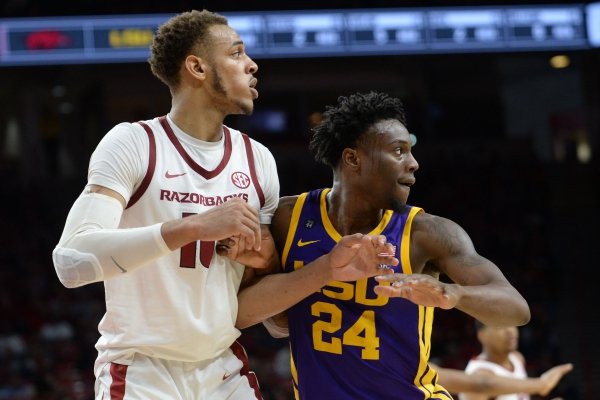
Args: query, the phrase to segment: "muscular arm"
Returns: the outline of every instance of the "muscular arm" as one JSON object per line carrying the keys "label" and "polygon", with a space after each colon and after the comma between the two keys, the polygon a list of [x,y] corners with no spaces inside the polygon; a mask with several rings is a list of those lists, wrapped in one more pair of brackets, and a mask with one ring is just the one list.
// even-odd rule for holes
{"label": "muscular arm", "polygon": [[393,282],[391,286],[377,287],[376,291],[381,294],[392,296],[404,297],[419,304],[439,307],[447,309],[456,308],[472,316],[487,325],[521,326],[530,320],[530,311],[527,303],[518,291],[513,287],[495,264],[477,253],[469,236],[459,225],[447,219],[422,213],[414,218],[411,236],[411,262],[416,270],[421,271],[425,265],[447,275],[454,283],[450,284],[440,282],[428,275],[417,274],[405,276],[397,275],[396,280],[390,276],[378,280],[387,280]]}
{"label": "muscular arm", "polygon": [[538,394],[543,396],[547,396],[565,374],[572,370],[572,364],[563,364],[553,367],[547,371],[538,378],[531,378],[521,379],[497,376],[492,373],[483,373],[467,374],[460,370],[439,367],[432,365],[438,372],[439,376],[439,383],[452,393],[462,393],[465,399],[472,400],[486,399],[491,396],[496,396],[504,394],[519,393]]}

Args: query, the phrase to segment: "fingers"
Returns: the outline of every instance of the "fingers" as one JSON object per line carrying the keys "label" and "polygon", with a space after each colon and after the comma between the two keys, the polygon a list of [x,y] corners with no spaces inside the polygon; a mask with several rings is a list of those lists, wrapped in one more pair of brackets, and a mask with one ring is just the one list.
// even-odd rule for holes
{"label": "fingers", "polygon": [[196,216],[198,222],[197,231],[199,236],[196,240],[219,240],[236,236],[240,237],[241,241],[238,245],[244,242],[244,248],[260,250],[261,237],[259,216],[258,211],[241,199],[234,197],[224,203]]}
{"label": "fingers", "polygon": [[566,363],[568,364],[563,364],[559,365],[559,366],[562,370],[566,372],[570,372],[573,368],[573,364],[572,363]]}
{"label": "fingers", "polygon": [[360,240],[360,246],[364,246],[372,251],[370,257],[374,256],[379,267],[382,271],[382,275],[386,275],[392,273],[391,267],[395,266],[399,264],[399,259],[395,257],[396,251],[396,247],[390,243],[387,242],[387,238],[383,235],[366,235],[356,234],[356,240]]}
{"label": "fingers", "polygon": [[[378,253],[376,259],[380,269],[393,272],[392,268],[398,265],[399,263],[399,259],[394,256],[392,252],[391,256],[386,253]],[[387,275],[388,273],[387,272],[382,275]]]}
{"label": "fingers", "polygon": [[391,283],[399,281],[404,278],[409,276],[410,275],[399,273],[395,273],[395,274],[384,276],[376,276],[375,279],[379,282],[389,282]]}
{"label": "fingers", "polygon": [[551,370],[557,370],[561,377],[568,373],[569,372],[573,369],[573,364],[571,363],[568,363],[564,364],[558,365],[552,368]]}
{"label": "fingers", "polygon": [[[254,249],[258,251],[260,250],[261,238],[261,232],[260,223],[258,215],[258,210],[253,209],[246,202],[239,200],[242,203],[238,204],[232,203],[236,208],[241,208],[241,215],[238,221],[239,225],[237,226],[238,230],[235,234],[241,236],[244,249]],[[228,201],[236,201],[236,199],[231,199]],[[238,244],[242,247],[242,242]]]}
{"label": "fingers", "polygon": [[375,293],[380,296],[389,297],[405,297],[406,293],[400,293],[399,291],[388,285],[378,285],[373,288]]}
{"label": "fingers", "polygon": [[413,274],[392,274],[383,276],[376,276],[375,279],[380,283],[373,289],[378,295],[390,297],[400,297],[405,298],[416,304],[443,308],[448,309],[454,307],[459,299],[459,294],[447,291],[447,285],[427,275]]}
{"label": "fingers", "polygon": [[375,279],[379,282],[390,282],[392,287],[400,288],[401,287],[415,287],[442,292],[444,291],[444,287],[436,280],[428,276],[424,275],[408,274],[396,273],[392,275],[382,276],[376,276]]}
{"label": "fingers", "polygon": [[340,241],[340,245],[350,248],[357,248],[365,244],[368,244],[370,241],[369,237],[360,233],[355,234],[343,236]]}

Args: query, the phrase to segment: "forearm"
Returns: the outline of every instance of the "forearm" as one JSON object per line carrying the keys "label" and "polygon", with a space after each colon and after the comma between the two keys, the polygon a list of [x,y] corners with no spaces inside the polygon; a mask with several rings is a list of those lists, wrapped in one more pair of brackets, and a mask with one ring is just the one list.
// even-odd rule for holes
{"label": "forearm", "polygon": [[238,295],[238,302],[239,306],[236,327],[241,329],[246,328],[262,321],[289,308],[311,294],[319,290],[331,280],[328,255],[324,255],[302,268],[290,273],[279,273],[266,276],[254,284],[241,290]]}
{"label": "forearm", "polygon": [[542,390],[543,385],[540,379],[534,378],[519,379],[492,375],[475,375],[473,377],[474,381],[469,385],[470,389],[463,389],[460,391],[469,391],[473,393],[481,393],[490,396],[496,396],[505,394],[520,393],[537,394]]}
{"label": "forearm", "polygon": [[499,283],[482,286],[461,286],[462,296],[455,307],[477,319],[486,325],[495,326],[522,326],[529,322],[530,318],[530,312],[529,307],[526,301],[510,284]]}
{"label": "forearm", "polygon": [[535,394],[539,393],[544,389],[544,385],[541,379],[537,378],[528,378],[524,379],[505,377],[489,374],[467,374],[461,370],[442,368],[437,367],[439,375],[439,383],[452,393],[459,393],[484,394],[488,396],[496,396],[504,394],[521,393]]}
{"label": "forearm", "polygon": [[519,393],[537,394],[542,390],[543,384],[539,378],[532,378],[520,379],[497,376],[481,376],[481,392],[486,394],[495,396],[504,394]]}
{"label": "forearm", "polygon": [[104,195],[87,193],[81,196],[74,204],[67,219],[62,237],[53,252],[53,261],[58,276],[63,285],[70,288],[109,279],[124,273],[129,273],[152,260],[172,252],[162,238],[160,224],[145,227],[128,229],[117,229],[122,212],[122,206],[117,200]]}

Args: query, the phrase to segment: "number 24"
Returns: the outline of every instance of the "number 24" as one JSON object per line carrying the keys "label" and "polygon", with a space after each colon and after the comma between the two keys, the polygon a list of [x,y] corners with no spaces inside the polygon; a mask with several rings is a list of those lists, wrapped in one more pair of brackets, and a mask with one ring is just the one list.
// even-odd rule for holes
{"label": "number 24", "polygon": [[313,323],[312,329],[313,345],[316,350],[337,354],[342,354],[343,345],[362,347],[361,355],[362,359],[371,360],[379,360],[379,338],[376,334],[375,318],[375,314],[373,310],[368,310],[364,311],[355,323],[343,333],[342,338],[336,337],[332,337],[329,342],[324,339],[323,334],[328,333],[332,334],[338,332],[342,327],[342,310],[334,304],[318,301],[311,306],[311,312],[313,316],[320,317],[323,315],[330,315],[329,322],[321,319]]}

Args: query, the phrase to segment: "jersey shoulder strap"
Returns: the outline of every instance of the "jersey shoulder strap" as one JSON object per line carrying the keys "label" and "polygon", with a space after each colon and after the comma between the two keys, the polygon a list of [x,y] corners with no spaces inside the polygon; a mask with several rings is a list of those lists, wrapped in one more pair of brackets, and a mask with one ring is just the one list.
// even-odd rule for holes
{"label": "jersey shoulder strap", "polygon": [[152,130],[149,125],[142,121],[136,122],[143,127],[147,134],[149,141],[149,159],[147,169],[144,177],[140,185],[133,194],[130,199],[126,207],[126,209],[134,205],[141,197],[147,189],[153,177],[156,165],[156,143],[153,131]]}

